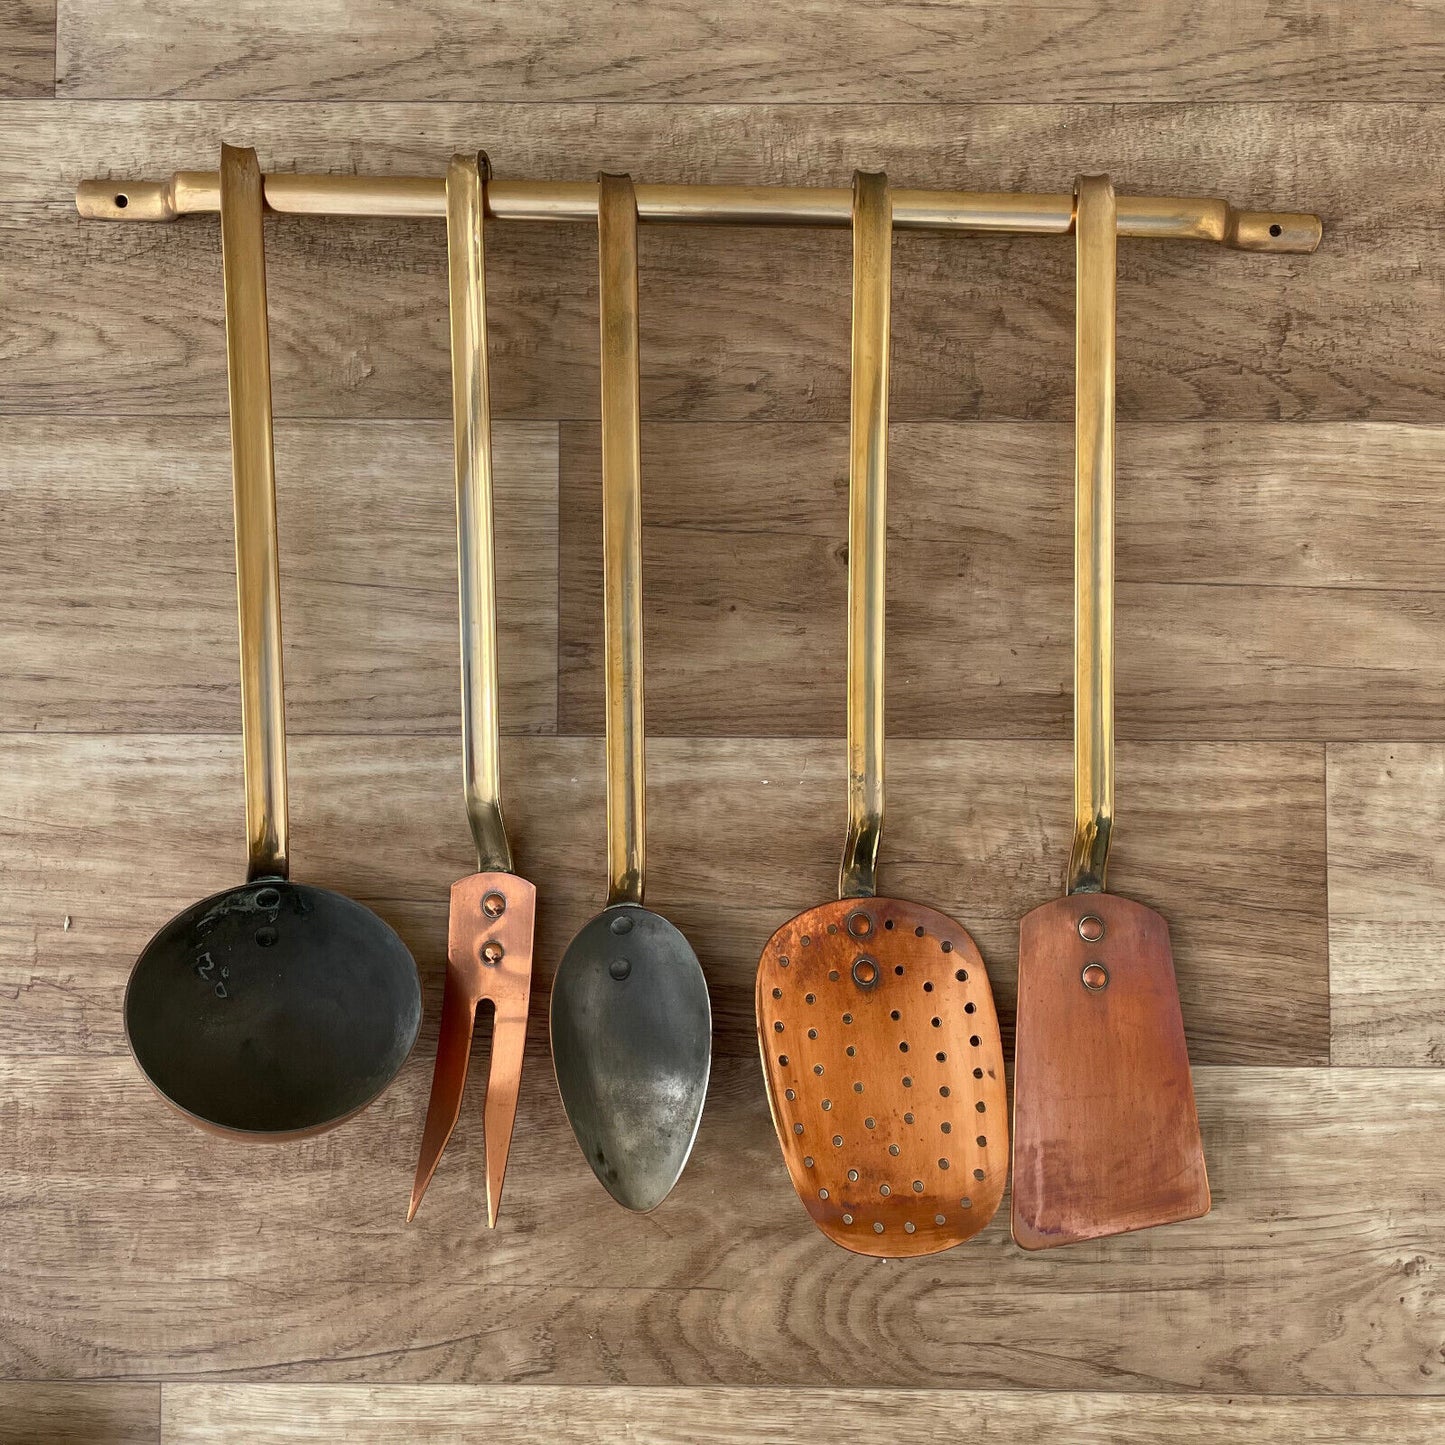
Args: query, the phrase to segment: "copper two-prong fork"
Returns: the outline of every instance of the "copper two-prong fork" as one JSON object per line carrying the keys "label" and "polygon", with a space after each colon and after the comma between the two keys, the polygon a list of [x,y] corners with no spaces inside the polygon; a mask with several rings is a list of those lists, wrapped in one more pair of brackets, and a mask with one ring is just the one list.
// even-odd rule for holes
{"label": "copper two-prong fork", "polygon": [[484,1113],[488,1226],[495,1227],[518,1099],[530,994],[535,912],[535,886],[515,874],[501,807],[490,425],[483,236],[489,169],[485,156],[452,158],[446,182],[460,613],[462,724],[466,803],[479,869],[451,888],[447,974],[432,1090],[408,1216],[413,1219],[459,1116],[478,1007],[487,1000],[494,1008],[490,1071]]}

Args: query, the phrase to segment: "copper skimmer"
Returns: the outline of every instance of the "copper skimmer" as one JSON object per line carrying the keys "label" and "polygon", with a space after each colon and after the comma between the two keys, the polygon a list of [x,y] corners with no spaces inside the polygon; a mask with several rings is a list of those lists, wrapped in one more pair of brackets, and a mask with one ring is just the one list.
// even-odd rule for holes
{"label": "copper skimmer", "polygon": [[884,1257],[918,1256],[950,1248],[984,1229],[999,1205],[1008,1169],[1008,1134],[1003,1054],[991,988],[980,953],[968,933],[947,915],[908,901],[874,896],[883,804],[886,450],[892,215],[886,176],[858,173],[854,178],[852,375],[850,445],[848,684],[849,826],[840,874],[839,900],[805,911],[776,931],[763,952],[757,978],[756,1017],[772,1116],[793,1185],[814,1222],[830,1239],[857,1253]]}
{"label": "copper skimmer", "polygon": [[483,238],[488,170],[486,157],[455,156],[450,163],[446,181],[458,549],[463,758],[466,805],[478,861],[477,871],[453,884],[450,899],[448,961],[435,1072],[408,1218],[413,1218],[459,1117],[478,1007],[486,1000],[494,1006],[490,1071],[484,1113],[488,1225],[495,1227],[518,1100],[531,983],[536,887],[515,874],[501,806],[490,421]]}
{"label": "copper skimmer", "polygon": [[1145,905],[1104,892],[1113,819],[1113,616],[1116,201],[1107,177],[1081,177],[1076,192],[1075,826],[1065,895],[1028,913],[1021,923],[1016,1054],[1012,1230],[1020,1246],[1037,1249],[1198,1217],[1208,1212],[1210,1201],[1167,923]]}

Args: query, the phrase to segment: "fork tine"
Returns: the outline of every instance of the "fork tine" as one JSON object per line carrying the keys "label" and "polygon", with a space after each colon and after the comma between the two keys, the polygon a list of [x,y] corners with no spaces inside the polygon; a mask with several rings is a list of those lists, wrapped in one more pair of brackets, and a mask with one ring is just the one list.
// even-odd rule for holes
{"label": "fork tine", "polygon": [[514,983],[490,996],[494,1007],[490,1070],[484,1114],[488,1226],[495,1227],[518,1102],[525,1045],[530,981],[523,978],[520,994]]}
{"label": "fork tine", "polygon": [[453,885],[449,957],[459,964],[469,959],[476,970],[476,997],[490,1001],[494,1008],[490,1063],[484,1118],[488,1226],[495,1227],[518,1102],[530,995],[535,919],[535,886],[510,872],[476,874]]}
{"label": "fork tine", "polygon": [[419,1159],[407,1217],[408,1222],[412,1221],[458,1120],[466,1082],[478,1000],[465,970],[448,961],[435,1069]]}

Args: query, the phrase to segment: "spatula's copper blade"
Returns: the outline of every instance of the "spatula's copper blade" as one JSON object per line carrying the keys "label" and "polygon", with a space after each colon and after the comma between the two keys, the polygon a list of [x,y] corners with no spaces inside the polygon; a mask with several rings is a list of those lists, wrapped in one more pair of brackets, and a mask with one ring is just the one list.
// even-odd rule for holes
{"label": "spatula's copper blade", "polygon": [[960,925],[935,910],[897,899],[865,898],[830,903],[801,914],[773,934],[759,964],[756,1005],[760,1044],[774,1123],[795,1190],[821,1232],[854,1252],[881,1257],[919,1256],[950,1248],[979,1232],[996,1212],[1006,1180],[1009,1152],[1003,1055],[991,989],[978,949]]}
{"label": "spatula's copper blade", "polygon": [[1038,1249],[1195,1218],[1209,1212],[1210,1200],[1167,925],[1160,915],[1137,902],[1107,894],[1082,894],[1057,898],[1026,915],[1021,924],[1016,1058],[1012,1219],[1014,1238],[1025,1248]]}
{"label": "spatula's copper blade", "polygon": [[1064,896],[1033,911],[1022,920],[1016,1033],[1013,1233],[1020,1246],[1037,1249],[1198,1217],[1210,1204],[1167,927],[1148,907],[1104,892],[1114,817],[1113,712],[1114,479],[1117,207],[1108,177],[1081,175],[1076,184],[1076,257],[1074,831]]}
{"label": "spatula's copper blade", "polygon": [[518,1099],[530,992],[535,912],[535,886],[508,872],[474,873],[452,885],[447,973],[434,1078],[408,1219],[413,1219],[459,1116],[466,1080],[477,1009],[484,1000],[494,1004],[491,1060],[484,1113],[488,1225],[495,1227]]}

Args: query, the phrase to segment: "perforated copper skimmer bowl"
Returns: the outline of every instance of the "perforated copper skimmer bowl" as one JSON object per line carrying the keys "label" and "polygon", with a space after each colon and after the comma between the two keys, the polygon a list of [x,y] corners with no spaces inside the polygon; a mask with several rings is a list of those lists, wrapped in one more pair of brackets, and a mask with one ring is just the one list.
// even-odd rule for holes
{"label": "perforated copper skimmer bowl", "polygon": [[981,957],[970,936],[953,920],[935,910],[901,899],[843,899],[800,914],[776,932],[764,952],[757,979],[757,1012],[772,1112],[794,1188],[817,1226],[834,1241],[858,1253],[894,1257],[933,1253],[965,1241],[988,1223],[1000,1204],[1009,1158],[1006,1092],[994,1002]]}

